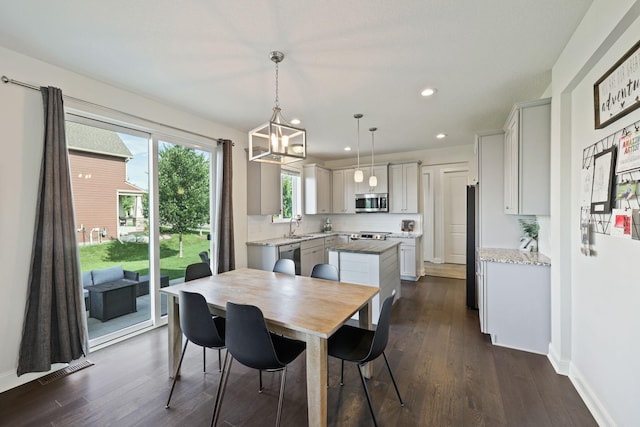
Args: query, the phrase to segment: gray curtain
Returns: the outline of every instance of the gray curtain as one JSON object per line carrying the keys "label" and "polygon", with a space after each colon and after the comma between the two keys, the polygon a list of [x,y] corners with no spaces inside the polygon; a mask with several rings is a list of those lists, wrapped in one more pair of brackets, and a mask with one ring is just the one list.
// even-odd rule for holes
{"label": "gray curtain", "polygon": [[218,249],[218,273],[229,271],[235,269],[235,258],[233,220],[232,185],[232,151],[233,143],[229,140],[219,140],[223,150],[222,171],[222,176],[220,204],[220,221],[218,225],[219,234]]}
{"label": "gray curtain", "polygon": [[81,276],[75,230],[71,184],[65,133],[65,124],[62,94],[59,89],[51,87],[41,87],[44,107],[44,147],[40,175],[28,292],[18,364],[17,374],[48,371],[53,363],[66,363],[87,354],[87,331],[84,302],[80,280]]}

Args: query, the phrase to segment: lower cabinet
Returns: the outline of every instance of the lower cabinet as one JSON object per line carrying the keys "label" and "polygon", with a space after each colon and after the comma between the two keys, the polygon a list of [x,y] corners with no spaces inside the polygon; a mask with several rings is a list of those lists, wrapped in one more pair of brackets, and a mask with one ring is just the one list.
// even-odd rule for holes
{"label": "lower cabinet", "polygon": [[480,322],[482,332],[490,334],[492,344],[547,355],[550,338],[550,267],[546,266],[481,261],[478,273],[478,299]]}
{"label": "lower cabinet", "polygon": [[390,241],[400,242],[400,275],[402,280],[406,280],[417,281],[421,274],[421,270],[418,266],[420,261],[419,260],[420,238],[410,237],[391,237],[387,239]]}
{"label": "lower cabinet", "polygon": [[248,268],[260,269],[261,270],[271,271],[275,263],[279,258],[278,247],[274,245],[266,246],[268,245],[247,245],[248,264]]}
{"label": "lower cabinet", "polygon": [[311,271],[316,264],[325,263],[325,238],[320,237],[315,239],[302,241],[301,244],[301,276],[310,276]]}

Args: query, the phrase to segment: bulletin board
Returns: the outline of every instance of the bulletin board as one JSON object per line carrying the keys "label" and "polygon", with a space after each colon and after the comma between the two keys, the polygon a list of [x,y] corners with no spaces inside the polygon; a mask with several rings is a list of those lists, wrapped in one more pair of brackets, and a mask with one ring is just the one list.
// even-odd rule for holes
{"label": "bulletin board", "polygon": [[638,198],[640,194],[640,120],[583,149],[581,187],[581,223],[582,252],[587,255],[591,254],[590,248],[591,234],[607,234],[624,238],[640,240],[640,204]]}

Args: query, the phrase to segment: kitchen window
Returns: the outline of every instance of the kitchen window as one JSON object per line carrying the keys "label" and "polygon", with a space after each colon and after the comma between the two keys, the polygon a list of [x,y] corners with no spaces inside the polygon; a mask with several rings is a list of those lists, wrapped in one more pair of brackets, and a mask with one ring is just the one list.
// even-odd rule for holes
{"label": "kitchen window", "polygon": [[284,221],[288,221],[292,218],[302,214],[302,202],[301,185],[300,172],[296,170],[282,168],[280,177],[281,195],[281,214],[273,216],[273,222]]}

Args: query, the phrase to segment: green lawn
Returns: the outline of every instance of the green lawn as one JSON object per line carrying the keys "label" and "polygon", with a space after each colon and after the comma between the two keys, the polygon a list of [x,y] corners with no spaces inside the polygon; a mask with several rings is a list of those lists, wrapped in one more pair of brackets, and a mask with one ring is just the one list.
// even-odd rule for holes
{"label": "green lawn", "polygon": [[[149,245],[141,243],[120,243],[118,240],[97,245],[79,247],[82,271],[106,268],[121,264],[125,270],[138,271],[142,276],[149,273]],[[200,261],[199,252],[208,250],[210,242],[206,239],[206,234],[191,233],[183,235],[183,258],[179,258],[179,248],[178,235],[162,234],[171,238],[160,240],[161,274],[168,275],[170,279],[184,277],[184,272],[187,265]]]}

